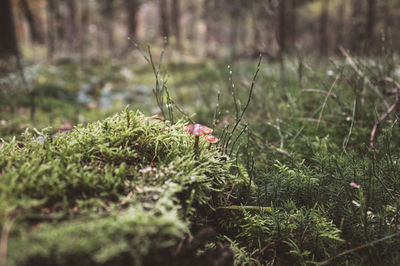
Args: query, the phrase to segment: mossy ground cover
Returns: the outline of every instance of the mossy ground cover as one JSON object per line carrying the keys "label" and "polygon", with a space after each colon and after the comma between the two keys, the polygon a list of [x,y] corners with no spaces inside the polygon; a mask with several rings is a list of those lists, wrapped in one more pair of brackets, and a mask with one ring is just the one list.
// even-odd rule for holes
{"label": "mossy ground cover", "polygon": [[[3,142],[0,149],[1,197],[1,215],[3,224],[15,219],[12,229],[9,233],[8,265],[71,265],[75,263],[82,265],[138,265],[171,259],[172,249],[189,230],[191,218],[200,208],[214,208],[224,204],[223,192],[232,178],[231,171],[232,163],[219,154],[215,148],[208,149],[201,139],[199,153],[193,151],[194,138],[183,131],[184,123],[180,121],[173,125],[168,122],[146,117],[140,113],[127,110],[102,121],[75,127],[73,131],[52,138],[48,130],[33,132],[27,130],[22,141]],[[166,256],[159,255],[169,248]]]}
{"label": "mossy ground cover", "polygon": [[[251,99],[245,114],[232,134],[232,130],[246,104],[256,63],[251,60],[236,62],[227,70],[227,62],[206,61],[195,64],[165,64],[170,76],[165,79],[171,99],[181,107],[180,111],[162,95],[168,106],[163,107],[167,115],[171,107],[175,116],[172,122],[149,119],[157,102],[153,100],[144,106],[131,97],[113,108],[122,109],[121,104],[129,103],[146,114],[124,111],[97,122],[87,123],[107,116],[107,111],[99,114],[96,109],[71,112],[70,116],[74,123],[83,123],[70,132],[54,139],[49,136],[57,129],[31,130],[13,139],[14,128],[2,127],[5,138],[1,148],[2,228],[14,221],[8,236],[8,263],[33,263],[67,265],[82,257],[81,263],[92,265],[157,264],[159,258],[179,264],[203,262],[206,256],[216,262],[226,250],[222,248],[227,243],[234,252],[234,265],[312,265],[316,264],[383,265],[397,265],[400,259],[398,247],[400,239],[399,226],[400,207],[398,106],[383,119],[379,119],[396,100],[396,70],[398,58],[389,60],[385,57],[371,59],[333,60],[329,63],[306,61],[295,58],[286,62],[283,79],[278,64],[263,61]],[[62,80],[69,90],[89,83],[98,84],[95,77],[105,77],[105,81],[99,83],[113,91],[119,91],[118,87],[133,84],[136,89],[129,92],[141,99],[150,98],[154,81],[150,67],[132,66],[128,63],[114,64],[105,61],[103,67],[90,69],[90,65],[62,68],[69,75],[43,74],[53,83]],[[194,139],[182,130],[189,119],[211,126],[221,141],[209,150],[205,141],[201,142],[199,156],[193,150]],[[189,241],[184,236],[191,231],[194,236],[199,232],[200,243],[183,257],[176,254],[179,249],[182,255]],[[200,228],[215,227],[217,238],[203,236],[211,233]],[[20,122],[7,114],[1,117],[17,127]],[[57,128],[62,121],[57,113],[50,124]],[[371,147],[371,130],[377,122],[378,128]],[[38,114],[36,127],[44,128],[45,123]],[[49,115],[48,111],[42,109],[39,113]],[[73,80],[66,77],[78,74]]]}

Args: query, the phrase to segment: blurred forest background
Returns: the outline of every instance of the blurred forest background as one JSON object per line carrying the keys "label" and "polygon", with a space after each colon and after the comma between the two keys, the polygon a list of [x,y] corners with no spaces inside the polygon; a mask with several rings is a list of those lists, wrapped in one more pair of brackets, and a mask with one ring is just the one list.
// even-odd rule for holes
{"label": "blurred forest background", "polygon": [[340,53],[338,47],[342,46],[356,53],[377,53],[381,48],[381,41],[389,38],[393,47],[400,48],[400,1],[396,0],[256,0],[249,1],[243,0],[97,0],[80,1],[74,0],[7,0],[1,2],[1,41],[0,52],[2,56],[16,53],[17,46],[13,39],[14,34],[24,55],[39,58],[68,57],[75,54],[85,58],[107,54],[115,56],[123,56],[132,51],[132,46],[127,40],[127,36],[138,42],[158,45],[165,36],[170,45],[182,55],[188,55],[192,57],[249,56],[265,54],[272,59],[278,59],[281,54],[309,53],[315,55],[326,56]]}
{"label": "blurred forest background", "polygon": [[[197,113],[200,121],[205,120],[204,102],[215,102],[216,93],[228,83],[226,66],[245,61],[234,79],[240,81],[242,85],[249,82],[243,75],[247,75],[257,56],[261,54],[272,79],[285,80],[294,78],[303,89],[305,72],[315,73],[313,68],[319,68],[323,73],[329,66],[329,59],[344,59],[347,55],[382,59],[388,76],[398,72],[393,61],[400,47],[400,0],[392,0],[193,0],[189,1],[173,0],[5,0],[0,2],[0,100],[2,125],[1,130],[5,135],[20,131],[31,124],[37,112],[44,112],[33,125],[39,127],[47,125],[55,126],[65,120],[77,123],[105,117],[128,103],[150,115],[158,112],[151,107],[154,82],[152,72],[134,43],[138,43],[142,50],[147,51],[147,46],[151,48],[156,63],[165,43],[167,48],[162,70],[171,75],[168,81],[173,98],[189,113]],[[90,111],[95,109],[103,111],[94,113]]]}

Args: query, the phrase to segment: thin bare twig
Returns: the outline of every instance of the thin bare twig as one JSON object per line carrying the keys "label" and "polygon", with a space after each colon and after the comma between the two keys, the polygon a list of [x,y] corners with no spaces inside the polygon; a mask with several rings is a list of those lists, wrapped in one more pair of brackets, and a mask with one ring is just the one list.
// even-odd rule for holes
{"label": "thin bare twig", "polygon": [[396,108],[399,104],[399,96],[400,84],[392,79],[390,78],[385,78],[386,81],[394,83],[396,87],[394,103],[390,106],[384,114],[380,116],[378,120],[374,125],[371,131],[370,138],[370,147],[374,148],[375,146],[374,139],[375,141],[375,136],[377,132],[378,128],[383,121],[387,118],[392,111],[396,109]]}
{"label": "thin bare twig", "polygon": [[231,195],[232,195],[234,187],[235,187],[237,178],[238,178],[239,173],[237,173],[236,176],[235,181],[233,183],[231,188],[226,197],[226,199],[227,203],[231,204],[229,202],[229,200]]}
{"label": "thin bare twig", "polygon": [[331,97],[335,99],[337,99],[337,95],[332,93],[330,95],[327,91],[316,89],[306,88],[301,90],[302,94],[304,92],[314,93],[327,94]]}
{"label": "thin bare twig", "polygon": [[346,153],[346,151],[347,145],[350,139],[352,132],[352,131],[354,124],[356,108],[356,100],[354,100],[352,116],[351,121],[351,123],[347,137],[344,139],[342,147],[344,153]]}
{"label": "thin bare twig", "polygon": [[400,235],[400,232],[398,232],[376,240],[371,242],[357,247],[349,250],[347,250],[336,255],[322,262],[317,263],[318,266],[320,265],[324,265],[337,258],[345,255],[356,251],[364,248],[372,246],[375,244]]}
{"label": "thin bare twig", "polygon": [[13,216],[8,218],[7,219],[4,224],[1,235],[0,244],[0,265],[6,265],[7,263],[7,255],[8,243],[8,239],[9,233],[14,222],[16,217]]}
{"label": "thin bare twig", "polygon": [[324,120],[319,120],[314,118],[308,117],[296,117],[298,118],[293,118],[293,120],[304,121],[313,122],[321,124],[321,123],[325,124],[329,124],[330,123]]}
{"label": "thin bare twig", "polygon": [[389,107],[383,95],[378,89],[370,80],[360,69],[356,64],[354,60],[346,50],[341,46],[340,45],[339,49],[341,53],[345,56],[347,61],[349,64],[357,74],[361,77],[363,77],[367,85],[382,99],[384,104],[387,108]]}
{"label": "thin bare twig", "polygon": [[283,237],[279,238],[269,243],[265,246],[258,252],[254,255],[258,255],[258,256],[263,254],[265,251],[266,250],[270,247],[280,242],[283,238],[281,238]]}
{"label": "thin bare twig", "polygon": [[335,80],[329,90],[326,96],[322,106],[321,109],[318,119],[318,121],[317,128],[318,128],[321,121],[323,112],[326,105],[326,103],[328,99],[331,94],[333,89],[336,84],[336,83],[339,79],[341,75],[342,74],[338,74],[335,79]]}

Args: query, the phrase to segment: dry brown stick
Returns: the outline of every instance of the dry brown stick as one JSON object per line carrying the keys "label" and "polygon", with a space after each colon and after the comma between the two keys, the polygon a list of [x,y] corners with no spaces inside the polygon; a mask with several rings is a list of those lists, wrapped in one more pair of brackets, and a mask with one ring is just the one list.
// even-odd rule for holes
{"label": "dry brown stick", "polygon": [[329,92],[322,90],[317,89],[305,88],[300,91],[301,93],[305,92],[312,93],[316,93],[325,94],[325,95],[329,94],[329,96],[335,99],[337,99],[337,95],[333,93],[328,94],[330,93]]}
{"label": "dry brown stick", "polygon": [[391,82],[393,82],[396,86],[395,99],[394,103],[390,106],[384,114],[380,116],[378,120],[374,125],[371,131],[370,138],[370,147],[374,148],[375,146],[374,142],[375,136],[379,126],[387,117],[393,110],[395,110],[399,103],[399,96],[400,84],[390,78],[386,78],[385,80]]}
{"label": "dry brown stick", "polygon": [[269,243],[265,246],[258,252],[254,255],[258,255],[258,256],[263,254],[265,250],[266,250],[270,247],[280,242],[283,238],[281,238],[283,237],[279,238]]}
{"label": "dry brown stick", "polygon": [[318,119],[317,128],[318,128],[321,121],[323,112],[326,105],[328,99],[332,92],[333,88],[334,88],[336,83],[339,79],[341,75],[342,74],[338,74],[335,79],[335,80],[331,86],[327,94],[326,95],[325,99],[322,105],[320,113]]}
{"label": "dry brown stick", "polygon": [[5,222],[2,230],[0,242],[0,265],[6,265],[7,263],[7,256],[8,240],[8,236],[11,228],[14,222],[16,217],[9,217]]}
{"label": "dry brown stick", "polygon": [[386,240],[397,236],[400,234],[400,232],[399,232],[392,234],[377,240],[371,242],[366,244],[364,244],[355,248],[348,250],[342,252],[322,262],[317,263],[316,265],[321,266],[319,265],[324,265],[337,258],[343,256],[361,249],[373,246],[375,244]]}
{"label": "dry brown stick", "polygon": [[350,55],[341,45],[339,48],[339,49],[341,53],[345,56],[347,61],[349,64],[357,74],[365,80],[367,85],[381,98],[384,104],[388,109],[389,107],[382,94],[378,89],[370,80],[360,69],[357,65],[353,58]]}
{"label": "dry brown stick", "polygon": [[239,173],[236,174],[236,179],[233,183],[231,188],[226,197],[226,200],[229,204],[229,199],[231,195],[233,192],[233,190],[236,184],[236,181],[238,177]]}

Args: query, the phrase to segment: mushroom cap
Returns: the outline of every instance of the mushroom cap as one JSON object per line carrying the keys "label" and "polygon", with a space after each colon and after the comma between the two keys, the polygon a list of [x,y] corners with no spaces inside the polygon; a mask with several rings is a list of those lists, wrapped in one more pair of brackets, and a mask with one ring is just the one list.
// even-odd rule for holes
{"label": "mushroom cap", "polygon": [[192,124],[184,127],[184,131],[190,134],[197,136],[205,135],[210,134],[213,132],[213,129],[209,128],[208,127],[201,124]]}
{"label": "mushroom cap", "polygon": [[210,143],[216,143],[220,140],[218,138],[212,135],[206,135],[205,137],[206,141],[208,141]]}
{"label": "mushroom cap", "polygon": [[59,128],[59,130],[64,132],[67,131],[71,131],[73,127],[73,124],[69,122],[64,122]]}

